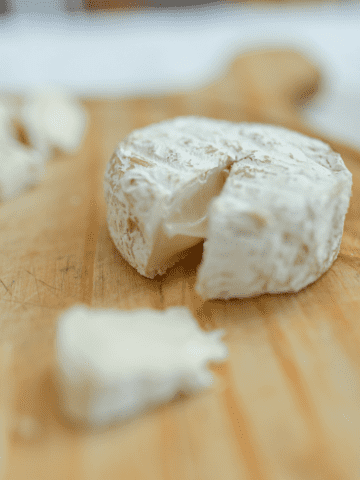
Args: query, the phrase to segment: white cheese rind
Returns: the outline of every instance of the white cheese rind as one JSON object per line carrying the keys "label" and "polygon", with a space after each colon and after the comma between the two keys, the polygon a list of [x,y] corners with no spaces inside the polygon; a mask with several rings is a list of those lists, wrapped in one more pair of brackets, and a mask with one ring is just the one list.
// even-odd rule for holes
{"label": "white cheese rind", "polygon": [[209,332],[202,331],[186,307],[175,307],[162,311],[147,309],[132,311],[97,310],[78,305],[63,314],[59,320],[57,329],[56,346],[59,379],[62,387],[63,407],[67,414],[76,419],[87,422],[96,426],[130,418],[148,408],[170,400],[180,391],[189,393],[210,386],[213,380],[211,374],[207,369],[207,363],[223,361],[227,356],[228,352],[226,347],[221,341],[224,332],[220,330]]}
{"label": "white cheese rind", "polygon": [[339,155],[323,142],[280,127],[259,124],[235,123],[198,117],[178,117],[134,132],[119,144],[106,170],[104,185],[108,211],[109,230],[115,244],[125,259],[143,275],[151,278],[164,272],[176,259],[177,253],[206,237],[205,250],[196,288],[203,298],[223,298],[247,296],[268,292],[297,291],[315,280],[331,266],[338,253],[351,192],[352,178]]}

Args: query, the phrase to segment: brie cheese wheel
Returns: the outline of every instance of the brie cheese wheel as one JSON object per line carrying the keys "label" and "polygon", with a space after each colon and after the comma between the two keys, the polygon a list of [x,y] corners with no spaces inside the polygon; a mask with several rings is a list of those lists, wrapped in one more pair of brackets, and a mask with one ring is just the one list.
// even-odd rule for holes
{"label": "brie cheese wheel", "polygon": [[321,276],[331,265],[338,255],[347,210],[351,193],[352,177],[339,155],[323,142],[283,128],[269,125],[231,122],[197,117],[180,117],[135,131],[119,144],[107,168],[105,176],[105,194],[107,202],[109,231],[120,253],[142,274],[151,278],[158,273],[163,273],[176,258],[176,253],[205,238],[203,259],[198,274],[196,289],[204,299],[251,296],[267,292],[298,291]]}
{"label": "brie cheese wheel", "polygon": [[224,332],[220,330],[208,332],[202,331],[186,307],[175,307],[162,311],[147,309],[131,311],[103,310],[90,309],[84,306],[78,306],[70,309],[61,316],[58,323],[56,339],[57,367],[62,393],[62,404],[66,413],[75,419],[98,426],[129,418],[151,407],[170,400],[179,392],[189,393],[210,386],[213,381],[211,372],[207,370],[207,363],[222,361],[228,356],[227,348],[221,341]]}

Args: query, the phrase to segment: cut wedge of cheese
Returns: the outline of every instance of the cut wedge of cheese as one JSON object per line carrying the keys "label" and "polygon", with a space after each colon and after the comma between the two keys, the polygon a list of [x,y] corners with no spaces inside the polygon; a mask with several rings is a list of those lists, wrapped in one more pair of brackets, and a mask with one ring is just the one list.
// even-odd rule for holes
{"label": "cut wedge of cheese", "polygon": [[297,291],[315,280],[331,266],[339,251],[345,217],[351,193],[352,177],[339,155],[323,142],[280,127],[259,124],[235,123],[198,117],[178,117],[134,132],[119,144],[106,170],[104,186],[108,210],[109,231],[119,251],[141,274],[151,278],[162,273],[175,261],[179,252],[205,238],[205,249],[196,287],[202,298],[224,298],[256,295],[267,292]]}
{"label": "cut wedge of cheese", "polygon": [[98,426],[129,418],[143,411],[147,408],[171,400],[178,391],[189,393],[210,386],[213,381],[212,374],[207,369],[207,363],[223,361],[228,355],[227,347],[220,341],[224,333],[221,329],[209,332],[202,331],[188,309],[184,307],[175,307],[162,311],[147,309],[131,311],[103,310],[90,309],[84,306],[76,306],[64,313],[59,320],[56,339],[57,371],[61,387],[63,408],[67,414],[76,419]]}
{"label": "cut wedge of cheese", "polygon": [[202,263],[198,273],[196,289],[203,298],[227,298],[237,296],[248,296],[268,292],[298,291],[321,276],[331,265],[338,255],[343,231],[344,219],[348,208],[351,189],[351,174],[346,169],[339,155],[333,152],[323,143],[278,128],[244,124],[241,128],[242,135],[253,139],[258,145],[256,152],[234,165],[221,195],[214,200],[209,210],[209,225]]}

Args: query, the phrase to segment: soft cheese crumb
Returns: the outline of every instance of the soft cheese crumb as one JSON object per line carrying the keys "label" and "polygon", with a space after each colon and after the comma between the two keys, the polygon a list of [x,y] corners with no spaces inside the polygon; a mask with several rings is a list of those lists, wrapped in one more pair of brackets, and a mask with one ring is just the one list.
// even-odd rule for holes
{"label": "soft cheese crumb", "polygon": [[35,151],[24,146],[18,142],[10,140],[0,144],[0,201],[7,200],[17,195],[27,187],[36,185],[40,180],[44,172],[44,158]]}
{"label": "soft cheese crumb", "polygon": [[63,407],[70,416],[96,425],[100,425],[131,417],[147,408],[172,399],[178,391],[191,392],[212,385],[212,375],[207,369],[207,363],[223,361],[227,356],[227,348],[221,341],[224,332],[220,330],[209,332],[202,331],[186,307],[175,307],[162,311],[147,309],[131,311],[103,310],[90,309],[83,306],[77,306],[64,313],[59,320],[56,339],[56,346],[58,365],[58,372],[62,387]]}
{"label": "soft cheese crumb", "polygon": [[13,121],[15,113],[15,108],[11,103],[5,99],[0,99],[0,201],[7,200],[15,196],[27,187],[37,184],[44,172],[44,158],[38,152],[31,148],[25,146],[16,140],[14,132]]}
{"label": "soft cheese crumb", "polygon": [[323,142],[280,127],[259,124],[237,123],[198,117],[180,117],[134,131],[118,145],[107,167],[104,184],[107,204],[109,231],[116,246],[127,261],[143,275],[152,278],[157,274],[162,274],[175,261],[180,251],[205,239],[203,260],[198,273],[196,289],[204,299],[250,296],[268,292],[298,291],[321,276],[331,265],[338,255],[347,210],[351,193],[352,177],[339,155]]}
{"label": "soft cheese crumb", "polygon": [[[15,98],[8,96],[0,96],[0,201],[8,200],[19,194],[28,187],[36,185],[44,174],[46,161],[50,158],[53,149],[57,149],[65,153],[74,153],[80,145],[86,126],[86,112],[70,94],[61,89],[44,88],[37,91],[29,92],[24,98],[24,104],[21,108]],[[18,127],[26,138],[26,145],[18,140],[19,134]]]}
{"label": "soft cheese crumb", "polygon": [[79,147],[85,131],[87,120],[86,113],[75,97],[64,89],[60,88],[55,88],[43,87],[43,88],[29,92],[25,99],[21,114],[21,120],[27,131],[31,143],[44,157],[50,157],[52,149],[56,148],[65,153],[70,154],[75,152]]}

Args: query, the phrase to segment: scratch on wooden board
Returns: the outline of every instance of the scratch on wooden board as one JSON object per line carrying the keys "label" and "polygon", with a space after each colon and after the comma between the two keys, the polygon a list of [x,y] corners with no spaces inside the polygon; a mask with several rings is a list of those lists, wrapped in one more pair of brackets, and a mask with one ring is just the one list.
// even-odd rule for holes
{"label": "scratch on wooden board", "polygon": [[[0,282],[6,290],[5,296],[7,292],[8,293],[12,296],[12,292],[9,287],[10,286],[6,286],[4,282],[0,279]],[[15,281],[13,280],[11,284],[9,285],[12,287]]]}
{"label": "scratch on wooden board", "polygon": [[[68,273],[69,270],[76,270],[75,265],[70,265],[70,263],[69,259],[75,255],[67,255],[66,258],[66,266],[60,269],[60,272],[67,273]],[[58,257],[58,260],[60,260],[64,258],[63,255],[62,257]]]}
{"label": "scratch on wooden board", "polygon": [[101,272],[101,297],[104,298],[105,298],[105,283],[104,266],[102,265],[100,266]]}
{"label": "scratch on wooden board", "polygon": [[0,478],[1,480],[5,478],[6,467],[8,462],[9,438],[9,420],[11,416],[11,409],[10,402],[11,398],[10,378],[10,370],[13,360],[13,345],[8,342],[4,342],[0,347],[0,386],[1,384],[0,393]]}
{"label": "scratch on wooden board", "polygon": [[[66,263],[65,267],[60,268],[59,271],[61,274],[61,283],[60,288],[59,290],[63,292],[64,290],[65,278],[71,270],[72,272],[73,270],[73,278],[79,278],[76,274],[77,270],[75,265],[73,264],[70,265],[70,257],[73,257],[73,255],[67,255],[66,258]],[[63,260],[64,257],[59,258]]]}
{"label": "scratch on wooden board", "polygon": [[61,291],[61,290],[55,287],[48,284],[42,280],[36,277],[35,274],[32,273],[27,270],[25,270],[27,273],[34,277],[36,283],[39,282],[44,285],[48,287],[53,290],[57,291]]}
{"label": "scratch on wooden board", "polygon": [[159,284],[159,288],[160,302],[161,308],[164,309],[164,304],[165,302],[163,290],[163,285],[162,280]]}
{"label": "scratch on wooden board", "polygon": [[67,274],[70,270],[75,270],[75,266],[73,265],[69,266],[67,266],[61,269],[60,268],[60,272]]}
{"label": "scratch on wooden board", "polygon": [[33,306],[41,308],[52,309],[58,310],[58,309],[63,307],[61,305],[57,306],[44,305],[30,302],[26,301],[22,301],[14,299],[8,299],[2,298],[1,297],[0,302],[3,301],[9,303],[14,303],[23,306],[23,307],[26,311],[28,310],[24,307],[27,306]]}
{"label": "scratch on wooden board", "polygon": [[[36,276],[35,278],[35,283],[37,295],[39,300],[41,300],[41,298],[38,287],[38,284],[36,280]],[[34,276],[34,275],[30,273],[30,272],[26,270],[27,273],[33,276]]]}

